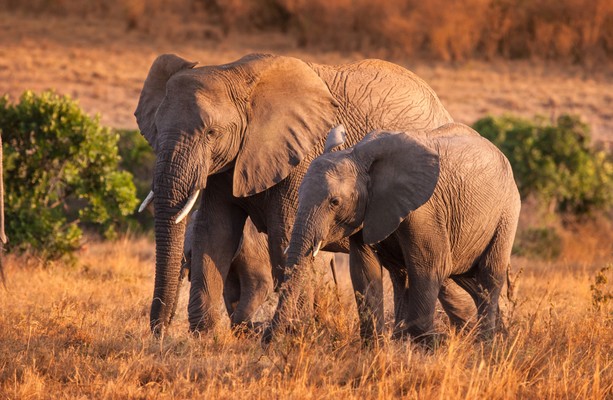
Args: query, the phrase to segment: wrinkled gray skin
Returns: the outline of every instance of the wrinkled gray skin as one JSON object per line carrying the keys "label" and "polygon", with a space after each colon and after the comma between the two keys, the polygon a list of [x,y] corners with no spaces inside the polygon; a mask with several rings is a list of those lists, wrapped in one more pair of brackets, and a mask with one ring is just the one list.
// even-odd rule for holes
{"label": "wrinkled gray skin", "polygon": [[410,283],[402,296],[398,312],[402,321],[396,333],[416,337],[432,333],[435,303],[445,279],[450,277],[471,295],[477,307],[481,332],[491,332],[495,327],[499,296],[510,257],[520,209],[520,199],[509,162],[495,146],[466,125],[451,123],[427,133],[395,133],[374,131],[353,148],[324,154],[312,162],[300,188],[299,205],[288,252],[288,265],[301,265],[310,255],[314,244],[322,240],[324,244],[350,237],[350,266],[352,276],[362,274],[364,267],[363,249],[368,245],[374,245],[378,254],[403,266]]}
{"label": "wrinkled gray skin", "polygon": [[[229,64],[194,68],[195,64],[174,55],[161,55],[154,61],[144,84],[135,114],[140,130],[157,154],[153,183],[155,214],[156,260],[155,285],[150,317],[151,330],[159,336],[170,319],[178,287],[186,223],[176,219],[192,195],[200,191],[199,214],[193,230],[203,245],[193,250],[190,297],[188,308],[190,330],[208,329],[224,320],[223,286],[240,241],[248,215],[258,230],[267,234],[274,279],[277,285],[286,280],[284,250],[288,244],[297,206],[298,188],[311,160],[323,152],[323,143],[330,128],[342,123],[347,127],[347,146],[355,145],[368,130],[381,128],[411,130],[432,129],[453,120],[430,87],[406,69],[381,60],[369,60],[338,66],[312,64],[290,57],[254,54]],[[379,285],[381,270],[372,251],[365,250],[370,258],[369,268],[365,268],[361,284],[369,287],[371,279]],[[348,251],[347,241],[326,246],[329,251]],[[284,310],[286,290],[280,296],[279,312]],[[272,324],[275,328],[282,313],[278,312]]]}
{"label": "wrinkled gray skin", "polygon": [[[270,263],[267,238],[265,234],[258,232],[249,217],[246,221],[242,238],[238,250],[234,256],[224,285],[223,294],[226,307],[233,328],[240,327],[251,329],[257,326],[260,321],[255,321],[254,317],[267,298],[273,291],[272,267]],[[201,246],[202,242],[194,235],[195,221],[198,217],[198,209],[190,215],[190,221],[187,226],[184,247],[184,257],[183,268],[188,274],[191,269],[192,251],[193,246]],[[323,252],[318,255],[314,265],[320,278],[317,287],[321,287],[321,284],[331,284],[335,269],[333,253]],[[313,301],[317,304],[317,291],[313,296]]]}
{"label": "wrinkled gray skin", "polygon": [[[248,219],[245,225],[244,231],[240,246],[233,258],[224,287],[223,294],[225,305],[233,327],[241,325],[253,326],[253,318],[256,312],[273,290],[272,270],[268,250],[268,245],[266,235],[262,233],[258,233],[254,225]],[[191,271],[192,247],[202,244],[194,234],[195,221],[199,211],[195,211],[191,216],[186,232],[184,251],[185,261],[183,266],[186,270]]]}

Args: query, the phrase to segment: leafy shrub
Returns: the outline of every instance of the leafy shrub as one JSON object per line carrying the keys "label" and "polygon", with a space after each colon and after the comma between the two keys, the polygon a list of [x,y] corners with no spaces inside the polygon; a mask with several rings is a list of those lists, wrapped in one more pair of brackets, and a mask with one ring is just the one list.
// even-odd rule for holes
{"label": "leafy shrub", "polygon": [[67,97],[47,91],[38,95],[28,91],[21,96],[19,103],[12,104],[6,96],[0,99],[0,132],[3,138],[6,215],[7,234],[10,238],[10,248],[22,250],[32,248],[41,252],[44,258],[53,259],[69,253],[79,247],[82,232],[79,224],[85,224],[97,228],[108,237],[113,236],[116,226],[132,213],[137,203],[131,173],[118,169],[119,157],[117,147],[118,135],[107,128],[101,127],[98,117],[91,118],[82,111],[76,102]]}
{"label": "leafy shrub", "polygon": [[[155,155],[151,147],[138,130],[118,130],[119,137],[118,148],[121,159],[120,164],[120,168],[130,172],[133,176],[133,181],[135,185],[138,199],[143,200],[148,194],[151,189],[151,182],[155,160]],[[130,218],[137,223],[141,230],[150,230],[153,226],[153,219],[146,213],[135,213]]]}
{"label": "leafy shrub", "polygon": [[554,260],[558,258],[561,253],[563,245],[561,236],[557,232],[555,228],[545,227],[536,227],[523,230],[519,230],[516,236],[513,251],[516,255],[535,259]]}
{"label": "leafy shrub", "polygon": [[540,117],[530,120],[511,116],[489,117],[478,120],[473,126],[477,131],[497,145],[510,161],[522,197],[535,196],[552,211],[577,214],[586,214],[596,210],[608,210],[613,203],[613,163],[605,152],[597,151],[590,146],[589,127],[574,116],[561,115],[554,124]]}

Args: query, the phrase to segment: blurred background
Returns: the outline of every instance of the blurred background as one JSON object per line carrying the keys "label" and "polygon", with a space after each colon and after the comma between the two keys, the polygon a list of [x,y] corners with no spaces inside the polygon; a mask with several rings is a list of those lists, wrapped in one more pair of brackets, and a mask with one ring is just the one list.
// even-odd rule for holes
{"label": "blurred background", "polygon": [[[456,120],[473,126],[504,150],[513,164],[524,202],[516,254],[530,254],[545,258],[575,255],[577,259],[611,256],[611,211],[613,200],[613,168],[611,162],[613,135],[613,2],[602,0],[433,0],[427,1],[405,0],[376,1],[370,0],[117,0],[97,1],[59,0],[0,0],[0,94],[6,95],[4,108],[18,103],[25,90],[35,95],[52,89],[60,99],[67,95],[86,116],[99,116],[98,124],[118,138],[118,167],[108,165],[103,168],[119,168],[132,175],[137,197],[142,199],[149,190],[153,155],[138,133],[133,114],[147,70],[156,56],[169,51],[204,65],[230,62],[252,52],[271,52],[323,63],[343,63],[370,57],[383,58],[409,68],[431,85]],[[90,211],[90,223],[104,225],[102,231],[111,236],[111,222],[148,230],[152,221],[151,215],[131,216],[135,201],[123,191],[105,188],[100,196],[123,193],[125,202],[107,210]],[[5,125],[5,179],[15,183],[14,191],[28,183],[15,178],[23,173],[11,167],[11,152],[17,144],[7,142]],[[82,225],[89,220],[75,210],[93,199],[75,199],[66,219]],[[10,212],[25,203],[7,198],[8,221],[17,221],[9,231],[28,225]],[[64,187],[59,198],[76,195]],[[44,206],[60,204],[57,198]],[[575,238],[578,233],[584,239],[580,244]],[[19,126],[21,116],[12,121]]]}

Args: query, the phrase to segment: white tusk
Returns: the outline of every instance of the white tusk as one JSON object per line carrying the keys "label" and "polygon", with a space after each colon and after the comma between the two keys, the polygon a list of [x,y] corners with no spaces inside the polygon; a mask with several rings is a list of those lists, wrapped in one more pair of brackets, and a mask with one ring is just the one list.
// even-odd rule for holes
{"label": "white tusk", "polygon": [[181,222],[189,213],[195,204],[199,194],[200,190],[198,190],[192,194],[188,199],[186,204],[180,212],[175,218],[175,219],[174,223],[177,224]]}
{"label": "white tusk", "polygon": [[313,257],[316,257],[320,249],[322,242],[321,240],[320,240],[315,247],[313,251]]}
{"label": "white tusk", "polygon": [[284,249],[283,254],[286,255],[289,249],[289,246],[288,246]]}
{"label": "white tusk", "polygon": [[150,191],[146,198],[144,200],[141,204],[138,210],[139,213],[143,212],[146,208],[151,202],[152,201],[154,196],[154,192],[152,191]]}

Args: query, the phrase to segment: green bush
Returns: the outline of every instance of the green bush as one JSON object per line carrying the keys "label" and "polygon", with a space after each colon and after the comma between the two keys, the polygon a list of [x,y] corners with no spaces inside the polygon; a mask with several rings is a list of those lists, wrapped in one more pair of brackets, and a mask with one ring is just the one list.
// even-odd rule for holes
{"label": "green bush", "polygon": [[6,96],[0,99],[0,132],[3,138],[6,215],[7,234],[10,238],[10,249],[36,249],[47,259],[59,258],[79,248],[83,225],[94,227],[109,237],[113,236],[117,225],[125,221],[125,217],[133,212],[137,202],[131,173],[119,170],[118,134],[100,125],[98,117],[92,118],[85,114],[74,100],[50,91],[37,94],[27,91],[21,97],[19,103],[12,104]]}
{"label": "green bush", "polygon": [[563,245],[562,239],[555,228],[545,227],[535,227],[517,231],[513,251],[514,254],[534,259],[551,260],[557,259],[561,253]]}
{"label": "green bush", "polygon": [[[133,176],[133,181],[135,185],[138,199],[143,200],[148,194],[151,189],[151,182],[155,160],[155,155],[151,147],[138,130],[118,130],[119,138],[118,146],[121,159],[120,168],[130,172]],[[138,224],[138,229],[145,231],[153,229],[153,220],[150,213],[135,213],[129,218]]]}
{"label": "green bush", "polygon": [[563,213],[586,214],[596,210],[607,210],[613,205],[613,163],[608,155],[591,147],[589,127],[574,116],[561,115],[554,124],[541,117],[537,117],[532,120],[510,116],[494,117],[490,116],[479,120],[473,125],[474,129],[497,145],[510,161],[522,198],[533,195],[552,210]]}

